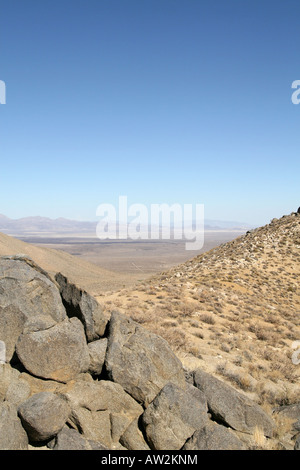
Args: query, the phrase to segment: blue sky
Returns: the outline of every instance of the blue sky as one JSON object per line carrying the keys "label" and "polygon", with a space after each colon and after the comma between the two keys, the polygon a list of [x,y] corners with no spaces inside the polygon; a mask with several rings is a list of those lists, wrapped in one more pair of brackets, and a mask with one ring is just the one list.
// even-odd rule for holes
{"label": "blue sky", "polygon": [[7,89],[6,105],[0,105],[0,212],[12,218],[37,215],[97,221],[96,210],[101,203],[117,204],[119,196],[127,195],[129,204],[204,204],[206,218],[239,221],[260,225],[297,209],[300,204],[299,190],[300,106],[292,105],[292,81],[300,79],[299,56],[300,32],[299,24],[300,4],[298,0],[0,0],[0,80],[5,81]]}

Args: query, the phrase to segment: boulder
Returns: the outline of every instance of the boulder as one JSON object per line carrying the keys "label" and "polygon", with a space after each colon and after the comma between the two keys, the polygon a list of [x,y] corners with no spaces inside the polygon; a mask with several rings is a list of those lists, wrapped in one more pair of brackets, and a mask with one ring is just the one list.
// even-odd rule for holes
{"label": "boulder", "polygon": [[98,450],[109,450],[108,448],[95,441],[92,441],[85,438],[76,430],[65,426],[55,437],[55,438],[48,443],[46,446],[53,450],[61,450],[65,451],[71,450],[75,451]]}
{"label": "boulder", "polygon": [[142,415],[142,422],[148,442],[152,450],[180,450],[188,438],[192,436],[196,430],[203,427],[207,422],[209,418],[208,416],[206,402],[201,392],[190,385],[187,387],[186,391],[176,385],[169,383],[164,387]]}
{"label": "boulder", "polygon": [[285,417],[295,423],[299,420],[300,420],[300,403],[293,403],[295,404],[281,406],[275,409],[274,412],[279,415]]}
{"label": "boulder", "polygon": [[209,410],[214,420],[225,425],[229,426],[235,430],[251,434],[258,428],[262,430],[265,436],[272,437],[274,427],[274,423],[270,416],[257,404],[246,396],[227,384],[213,376],[199,369],[194,372],[194,385],[201,390],[206,395]]}
{"label": "boulder", "polygon": [[17,413],[17,407],[13,404],[6,402],[0,403],[0,450],[28,450],[28,438],[26,433],[22,425]]}
{"label": "boulder", "polygon": [[71,410],[67,401],[63,396],[48,392],[42,392],[32,396],[18,407],[18,412],[23,426],[29,437],[30,441],[35,442],[45,441],[56,435],[64,426],[70,414]]}
{"label": "boulder", "polygon": [[10,383],[7,390],[5,398],[7,402],[14,404],[18,406],[22,403],[29,398],[31,391],[29,384],[23,379],[20,377],[17,381]]}
{"label": "boulder", "polygon": [[86,438],[99,441],[108,447],[113,442],[118,442],[121,436],[132,422],[143,413],[143,408],[128,394],[124,390],[119,384],[104,380],[89,382],[78,380],[74,384],[69,386],[67,392],[64,394],[68,401],[72,410],[70,421],[78,429],[80,429]]}
{"label": "boulder", "polygon": [[101,307],[98,303],[95,298],[90,295],[85,291],[79,288],[75,285],[69,282],[67,278],[60,273],[58,273],[55,278],[60,288],[60,293],[68,315],[70,317],[78,317],[84,326],[88,343],[97,339],[98,339],[104,335],[107,323],[107,320],[104,315]]}
{"label": "boulder", "polygon": [[139,420],[137,417],[128,427],[120,438],[120,442],[122,446],[129,450],[150,450],[149,446],[145,440],[144,436],[139,426]]}
{"label": "boulder", "polygon": [[47,315],[53,318],[57,323],[66,318],[66,312],[62,303],[58,287],[48,274],[28,258],[20,255],[1,257],[0,262],[0,307],[4,308],[9,306],[13,306],[23,313],[25,319],[38,315]]}
{"label": "boulder", "polygon": [[0,402],[1,402],[7,399],[6,398],[7,391],[9,387],[14,385],[18,380],[20,376],[20,372],[13,368],[8,364],[0,364]]}
{"label": "boulder", "polygon": [[148,331],[135,322],[116,311],[112,312],[110,321],[108,327],[108,343],[105,361],[105,366],[109,379],[117,383],[121,384],[126,391],[139,402],[146,406],[150,403],[164,386],[169,382],[177,384],[184,389],[186,385],[184,371],[181,363],[172,351],[168,344],[163,338]]}
{"label": "boulder", "polygon": [[195,432],[191,438],[189,438],[181,450],[187,451],[208,450],[244,450],[246,449],[243,443],[235,436],[231,430],[212,421],[208,421],[201,429],[195,431]]}
{"label": "boulder", "polygon": [[61,382],[67,382],[75,378],[79,373],[87,371],[89,366],[89,354],[83,327],[80,321],[76,318],[71,318],[63,321],[48,329],[20,335],[16,345],[16,351],[19,359],[28,372],[38,377],[55,380]]}
{"label": "boulder", "polygon": [[104,338],[88,343],[88,347],[90,359],[89,372],[93,375],[99,376],[101,374],[105,360],[106,351],[107,347],[107,338]]}
{"label": "boulder", "polygon": [[13,368],[8,364],[0,365],[0,402],[4,401],[8,402],[17,406],[24,401],[30,396],[31,390],[30,386],[23,378],[21,373],[17,370]]}
{"label": "boulder", "polygon": [[111,433],[110,412],[105,410],[92,411],[88,409],[79,407],[74,407],[71,412],[68,424],[74,428],[83,435],[85,439],[92,440],[98,442],[102,445],[111,449],[113,444],[112,443]]}
{"label": "boulder", "polygon": [[[4,308],[0,306],[0,339],[4,346],[3,351],[4,349],[5,354],[3,357],[2,363],[11,361],[14,355],[15,351],[15,346],[19,336],[23,331],[24,325],[26,321],[26,316],[17,306],[13,305],[9,305]],[[1,301],[1,294],[0,296],[0,303]]]}
{"label": "boulder", "polygon": [[88,450],[88,442],[77,430],[69,428],[65,425],[62,429],[52,440],[48,442],[47,447],[53,450],[75,450],[82,451]]}

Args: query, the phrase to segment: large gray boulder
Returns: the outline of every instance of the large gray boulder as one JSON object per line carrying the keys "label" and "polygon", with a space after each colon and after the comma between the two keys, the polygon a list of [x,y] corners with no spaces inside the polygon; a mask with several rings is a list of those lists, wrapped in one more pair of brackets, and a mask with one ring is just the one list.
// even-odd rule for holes
{"label": "large gray boulder", "polygon": [[172,351],[166,341],[162,338],[148,331],[135,322],[116,311],[112,312],[108,328],[108,343],[105,362],[105,366],[109,379],[117,383],[121,384],[126,391],[139,402],[146,406],[150,403],[164,386],[170,382],[185,388],[186,384],[182,364]]}
{"label": "large gray boulder", "polygon": [[98,339],[104,335],[107,323],[107,319],[104,315],[101,307],[98,303],[95,298],[90,295],[85,291],[68,281],[68,279],[63,274],[58,273],[55,278],[60,288],[60,293],[69,317],[78,317],[84,326],[88,343],[97,339]]}
{"label": "large gray boulder", "polygon": [[17,413],[17,407],[13,404],[6,402],[0,403],[0,450],[28,450],[28,437],[22,425]]}
{"label": "large gray boulder", "polygon": [[189,438],[181,450],[187,451],[208,450],[245,450],[244,444],[235,436],[231,430],[212,421],[209,421],[200,429],[195,432],[191,438]]}
{"label": "large gray boulder", "polygon": [[107,346],[107,338],[104,338],[88,343],[88,347],[90,358],[89,372],[93,375],[98,376],[101,374],[104,365]]}
{"label": "large gray boulder", "polygon": [[265,436],[272,437],[274,427],[274,423],[270,416],[256,403],[227,384],[213,376],[199,369],[194,372],[194,385],[203,392],[207,399],[209,410],[214,420],[229,426],[235,430],[251,434],[258,428],[262,430]]}
{"label": "large gray boulder", "polygon": [[54,323],[59,322],[66,318],[66,312],[62,303],[58,287],[48,274],[27,257],[20,255],[14,256],[0,257],[0,340],[5,344],[6,352],[6,362],[10,362],[14,356],[16,343],[27,322],[35,323],[36,318],[48,318]]}
{"label": "large gray boulder", "polygon": [[8,364],[0,364],[0,402],[5,401],[6,399],[6,394],[8,389],[10,385],[16,383],[18,380],[20,376],[20,372],[13,368]]}
{"label": "large gray boulder", "polygon": [[39,331],[20,335],[16,345],[16,351],[19,359],[28,372],[38,377],[54,380],[60,382],[67,382],[75,378],[79,373],[87,371],[89,366],[89,353],[82,323],[76,318],[65,320],[46,330]]}
{"label": "large gray boulder", "polygon": [[70,417],[67,425],[71,426],[82,434],[85,439],[92,440],[98,442],[102,445],[110,449],[114,448],[111,435],[111,431],[110,412],[107,410],[102,410],[92,411],[88,409],[80,407],[73,407],[71,413]]}
{"label": "large gray boulder", "polygon": [[[4,362],[10,362],[14,355],[15,351],[15,346],[19,336],[23,331],[24,325],[26,321],[26,316],[17,306],[13,305],[9,305],[4,308],[0,306],[0,339],[3,343],[5,348],[5,353]],[[1,294],[0,297],[1,300]]]}
{"label": "large gray boulder", "polygon": [[176,385],[169,383],[164,387],[142,415],[142,422],[149,445],[154,450],[180,450],[188,438],[192,436],[196,430],[203,427],[207,422],[209,418],[205,399],[202,393],[189,384],[186,391]]}
{"label": "large gray boulder", "polygon": [[108,448],[102,445],[96,441],[92,441],[87,439],[83,436],[76,430],[65,426],[55,437],[55,438],[46,445],[53,450],[58,450],[67,451],[71,450],[75,451],[98,450],[109,450]]}
{"label": "large gray boulder", "polygon": [[44,271],[30,259],[20,254],[15,256],[0,257],[0,307],[4,308],[9,306],[13,306],[19,309],[26,319],[32,316],[41,315],[48,315],[58,322],[62,321],[66,316],[66,312],[62,303],[58,287],[51,279],[48,274]]}
{"label": "large gray boulder", "polygon": [[4,401],[8,402],[17,406],[28,398],[31,392],[30,386],[23,377],[21,373],[16,369],[12,368],[9,364],[2,364],[0,367],[0,402]]}
{"label": "large gray boulder", "polygon": [[42,392],[32,396],[18,407],[18,411],[22,424],[28,435],[30,440],[34,442],[44,441],[56,435],[64,426],[70,414],[71,410],[66,399],[59,395],[49,392]]}
{"label": "large gray boulder", "polygon": [[145,440],[144,435],[139,426],[139,418],[136,418],[128,427],[120,438],[120,442],[122,446],[129,450],[150,450],[149,446]]}

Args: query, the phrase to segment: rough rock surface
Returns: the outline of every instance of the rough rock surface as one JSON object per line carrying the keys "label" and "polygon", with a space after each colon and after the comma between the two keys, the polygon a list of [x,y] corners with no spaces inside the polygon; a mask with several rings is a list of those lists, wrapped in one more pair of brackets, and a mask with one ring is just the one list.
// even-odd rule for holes
{"label": "rough rock surface", "polygon": [[42,392],[34,395],[19,406],[18,413],[21,419],[23,426],[27,433],[31,441],[44,441],[56,435],[64,426],[71,412],[70,408],[66,400],[59,395],[49,392]]}
{"label": "rough rock surface", "polygon": [[108,344],[105,362],[106,369],[110,379],[122,385],[124,389],[138,401],[146,406],[152,401],[160,390],[169,382],[177,384],[185,389],[185,378],[183,369],[181,363],[171,350],[167,342],[160,337],[146,330],[135,322],[115,311],[111,315],[109,326]]}
{"label": "rough rock surface", "polygon": [[66,382],[74,378],[81,372],[87,371],[89,364],[89,354],[82,324],[77,318],[73,318],[65,320],[46,330],[29,333],[21,334],[16,345],[16,352],[19,359],[26,369],[33,375],[47,379],[52,379],[57,381]]}
{"label": "rough rock surface", "polygon": [[90,359],[89,372],[93,375],[98,376],[101,374],[104,365],[107,346],[107,338],[103,338],[92,342],[88,344],[89,355]]}
{"label": "rough rock surface", "polygon": [[18,308],[23,314],[25,318],[38,315],[48,315],[58,322],[66,318],[66,313],[57,287],[45,271],[40,268],[31,260],[20,255],[21,256],[9,256],[1,258],[0,267],[0,307],[14,306]]}
{"label": "rough rock surface", "polygon": [[193,391],[193,387],[189,385],[185,390],[169,382],[159,393],[143,414],[142,420],[147,438],[152,449],[165,450],[163,449],[176,450],[180,450],[188,438],[192,436],[195,431],[202,428],[208,421],[207,407],[202,395],[197,389]]}
{"label": "rough rock surface", "polygon": [[83,380],[79,380],[65,392],[65,396],[71,408],[70,424],[77,429],[81,429],[84,436],[89,439],[99,440],[107,446],[111,445],[118,442],[120,438],[132,421],[139,417],[143,413],[143,408],[129,395],[124,390],[119,384],[104,380],[89,382]]}
{"label": "rough rock surface", "polygon": [[28,449],[28,437],[22,425],[17,413],[17,407],[9,402],[4,402],[0,404],[0,450],[24,450]]}
{"label": "rough rock surface", "polygon": [[75,285],[69,282],[67,278],[60,273],[58,273],[55,278],[60,287],[61,296],[69,317],[76,317],[80,319],[84,326],[88,342],[93,341],[104,335],[107,321],[103,314],[101,307],[95,299],[85,291],[79,288]]}
{"label": "rough rock surface", "polygon": [[76,450],[74,451],[83,450],[109,450],[108,448],[102,445],[96,441],[92,441],[85,438],[76,430],[65,426],[55,437],[55,438],[48,443],[48,447],[53,450]]}
{"label": "rough rock surface", "polygon": [[120,444],[125,448],[129,450],[150,450],[150,448],[146,441],[145,441],[143,433],[139,426],[139,417],[133,421],[131,423],[120,438]]}
{"label": "rough rock surface", "polygon": [[194,384],[203,392],[207,399],[209,409],[215,419],[236,430],[247,433],[253,433],[257,427],[262,430],[266,436],[271,437],[274,429],[274,422],[261,407],[244,395],[236,391],[235,389],[209,374],[198,369],[194,374]]}
{"label": "rough rock surface", "polygon": [[183,450],[189,451],[192,450],[245,450],[244,444],[235,436],[231,430],[214,422],[207,422],[202,428],[196,431],[191,438],[187,441],[183,447]]}

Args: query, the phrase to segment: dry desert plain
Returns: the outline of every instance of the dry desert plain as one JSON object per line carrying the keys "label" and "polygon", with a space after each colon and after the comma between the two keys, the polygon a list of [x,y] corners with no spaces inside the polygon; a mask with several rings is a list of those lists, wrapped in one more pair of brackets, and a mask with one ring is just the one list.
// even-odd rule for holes
{"label": "dry desert plain", "polygon": [[75,256],[81,261],[85,261],[93,264],[106,271],[106,280],[102,275],[98,282],[84,280],[84,288],[96,296],[104,292],[113,291],[126,287],[132,287],[141,281],[145,280],[158,273],[162,272],[185,262],[194,257],[215,247],[234,239],[246,231],[237,230],[206,230],[203,247],[200,251],[186,250],[185,240],[99,240],[93,233],[79,234],[57,234],[51,233],[35,234],[23,236],[20,234],[17,238],[32,245],[50,250],[59,250],[70,255]]}

